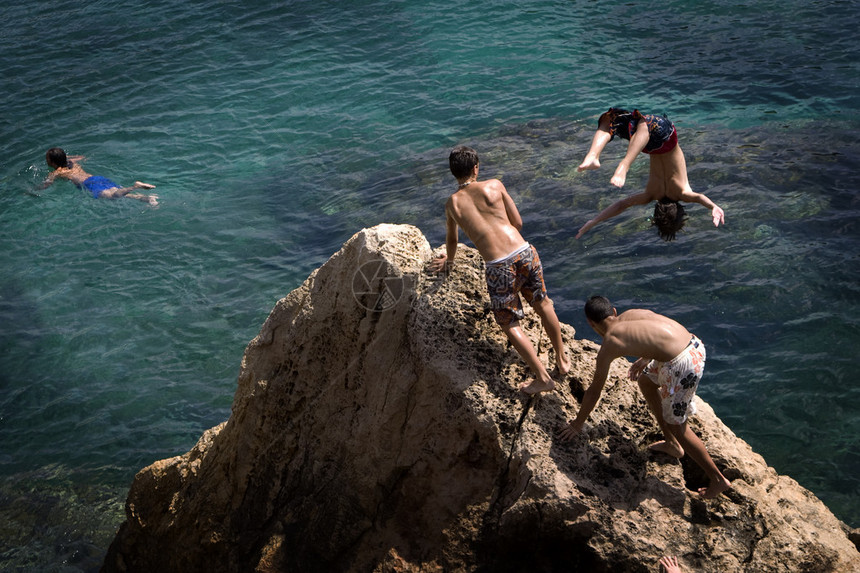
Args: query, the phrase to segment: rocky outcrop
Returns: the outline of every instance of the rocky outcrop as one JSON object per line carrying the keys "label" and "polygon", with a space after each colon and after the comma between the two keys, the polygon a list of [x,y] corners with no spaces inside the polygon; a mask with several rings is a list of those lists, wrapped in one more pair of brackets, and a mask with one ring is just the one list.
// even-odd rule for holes
{"label": "rocky outcrop", "polygon": [[[137,474],[127,499],[127,517],[109,551],[104,571],[586,571],[591,572],[656,571],[660,555],[678,554],[688,571],[745,572],[858,571],[860,558],[844,527],[812,493],[777,473],[702,402],[692,425],[735,488],[726,495],[705,503],[694,492],[705,480],[694,463],[647,452],[646,445],[658,436],[656,426],[634,384],[625,379],[626,364],[616,363],[585,438],[562,444],[553,438],[558,427],[576,412],[583,387],[591,378],[596,344],[575,338],[572,327],[562,326],[574,369],[557,391],[529,399],[515,389],[528,372],[493,321],[485,291],[481,260],[475,251],[462,245],[452,274],[443,279],[424,273],[432,249],[415,227],[384,225],[359,232],[298,288],[278,302],[244,355],[230,420],[206,432],[188,454],[154,463]],[[549,365],[551,347],[532,311],[522,323]]]}

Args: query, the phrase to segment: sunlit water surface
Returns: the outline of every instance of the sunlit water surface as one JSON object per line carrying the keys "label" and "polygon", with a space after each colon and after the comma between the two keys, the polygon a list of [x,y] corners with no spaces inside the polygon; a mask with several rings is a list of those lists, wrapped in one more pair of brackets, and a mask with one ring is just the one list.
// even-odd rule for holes
{"label": "sunlit water surface", "polygon": [[[135,472],[154,461],[186,452],[204,430],[228,418],[242,352],[276,301],[298,285],[358,230],[382,222],[415,224],[436,247],[444,241],[443,201],[454,188],[446,163],[449,147],[466,142],[482,153],[482,176],[501,178],[520,206],[526,237],[538,247],[560,318],[594,339],[580,312],[589,295],[604,292],[620,308],[647,307],[679,319],[708,344],[708,369],[699,392],[723,420],[778,470],[811,489],[846,523],[860,526],[860,386],[851,373],[858,357],[858,61],[855,2],[755,2],[726,6],[689,2],[320,2],[36,2],[6,6],[0,28],[4,152],[0,166],[0,570],[97,570],[123,514],[124,497]],[[673,244],[662,243],[648,224],[649,209],[634,209],[575,242],[578,226],[623,193],[608,184],[625,145],[610,143],[599,172],[576,173],[600,113],[613,104],[666,114],[677,123],[692,185],[725,208],[727,225],[715,230],[702,206],[691,206],[688,228]],[[162,205],[154,209],[133,200],[97,201],[65,182],[37,191],[48,172],[43,153],[55,144],[87,157],[86,170],[128,183],[138,179],[156,184]],[[627,180],[628,193],[643,188],[649,165],[640,157]]]}

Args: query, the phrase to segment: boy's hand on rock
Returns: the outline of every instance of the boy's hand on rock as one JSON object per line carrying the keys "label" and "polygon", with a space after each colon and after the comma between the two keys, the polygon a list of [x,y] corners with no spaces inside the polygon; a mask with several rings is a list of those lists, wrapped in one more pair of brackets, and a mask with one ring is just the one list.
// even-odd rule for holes
{"label": "boy's hand on rock", "polygon": [[441,254],[431,261],[429,265],[429,270],[434,273],[447,273],[449,270],[449,265],[447,259],[447,255]]}
{"label": "boy's hand on rock", "polygon": [[582,426],[575,425],[575,422],[572,421],[567,424],[561,428],[557,435],[563,441],[569,441],[583,432]]}

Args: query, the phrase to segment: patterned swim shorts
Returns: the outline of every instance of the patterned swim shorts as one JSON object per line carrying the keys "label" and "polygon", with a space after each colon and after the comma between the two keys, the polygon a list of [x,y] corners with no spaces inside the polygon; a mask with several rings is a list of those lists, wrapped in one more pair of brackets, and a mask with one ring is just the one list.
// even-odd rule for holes
{"label": "patterned swim shorts", "polygon": [[664,116],[650,115],[644,116],[649,129],[649,140],[642,152],[657,155],[667,153],[676,147],[678,143],[677,132],[673,123]]}
{"label": "patterned swim shorts", "polygon": [[506,257],[486,263],[486,280],[492,308],[496,322],[503,327],[513,324],[524,316],[522,304],[518,293],[522,293],[527,302],[532,303],[540,301],[547,296],[546,288],[544,282],[541,261],[535,248],[527,243],[523,247]]}
{"label": "patterned swim shorts", "polygon": [[680,425],[686,421],[688,417],[695,414],[696,408],[693,400],[700,380],[703,374],[706,357],[705,347],[697,337],[693,336],[689,344],[678,356],[667,362],[651,361],[644,372],[650,380],[659,386],[659,390],[662,401],[662,411],[664,420],[668,423]]}

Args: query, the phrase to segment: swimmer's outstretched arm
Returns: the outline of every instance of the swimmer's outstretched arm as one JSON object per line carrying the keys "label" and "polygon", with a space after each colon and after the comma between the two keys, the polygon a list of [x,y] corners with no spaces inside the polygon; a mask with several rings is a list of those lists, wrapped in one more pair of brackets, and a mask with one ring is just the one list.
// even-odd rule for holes
{"label": "swimmer's outstretched arm", "polygon": [[597,224],[603,221],[616,216],[620,214],[627,209],[635,205],[642,205],[647,204],[653,199],[648,192],[640,192],[617,201],[606,208],[593,218],[584,224],[579,230],[575,238],[578,239]]}
{"label": "swimmer's outstretched arm", "polygon": [[48,174],[46,178],[36,189],[39,190],[43,190],[52,185],[56,176],[56,171],[52,171],[52,172]]}

